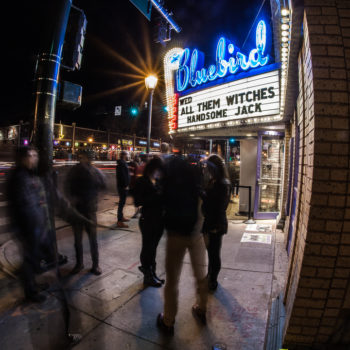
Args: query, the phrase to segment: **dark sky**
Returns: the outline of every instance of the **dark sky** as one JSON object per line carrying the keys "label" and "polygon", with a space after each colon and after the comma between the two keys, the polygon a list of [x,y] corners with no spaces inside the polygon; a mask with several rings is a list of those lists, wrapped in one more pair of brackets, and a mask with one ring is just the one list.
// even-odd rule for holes
{"label": "dark sky", "polygon": [[[128,62],[145,71],[140,60],[159,68],[159,74],[162,74],[162,55],[165,49],[152,41],[157,12],[153,8],[151,23],[127,0],[74,0],[74,5],[83,9],[87,17],[88,23],[81,71],[75,72],[62,72],[61,78],[83,86],[83,106],[75,112],[57,111],[56,121],[77,121],[80,125],[105,127],[104,117],[97,115],[103,111],[110,112],[115,105],[127,106],[141,104],[143,91],[135,95],[137,87],[122,91],[118,91],[121,87],[142,80],[128,75],[133,74],[141,75]],[[36,53],[40,51],[41,40],[45,27],[42,20],[46,18],[43,3],[50,3],[46,0],[13,2],[8,12],[10,15],[7,22],[2,23],[6,50],[2,50],[3,68],[6,90],[1,99],[2,125],[32,118],[33,108],[32,92]],[[196,47],[205,53],[206,64],[211,63],[218,37],[223,34],[241,48],[263,0],[247,0],[243,1],[223,0],[165,0],[165,7],[174,13],[173,18],[182,29],[181,33],[172,32],[172,40],[166,49],[174,45]],[[154,103],[156,109],[163,104],[161,96],[165,84],[160,80]],[[269,8],[270,2],[266,0],[263,11]],[[107,93],[114,88],[114,93]]]}

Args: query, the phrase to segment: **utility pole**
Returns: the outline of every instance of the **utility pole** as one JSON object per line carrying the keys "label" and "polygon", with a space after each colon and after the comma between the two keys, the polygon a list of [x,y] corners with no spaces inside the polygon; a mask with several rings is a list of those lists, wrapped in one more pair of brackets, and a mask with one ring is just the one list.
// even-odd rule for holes
{"label": "utility pole", "polygon": [[72,2],[72,0],[50,0],[50,13],[48,13],[50,26],[47,30],[49,36],[44,44],[43,50],[38,57],[35,78],[35,92],[34,131],[34,143],[38,149],[40,158],[39,165],[39,170],[41,174],[47,173],[50,169],[52,165],[53,149],[53,134],[56,106],[59,76],[63,44]]}

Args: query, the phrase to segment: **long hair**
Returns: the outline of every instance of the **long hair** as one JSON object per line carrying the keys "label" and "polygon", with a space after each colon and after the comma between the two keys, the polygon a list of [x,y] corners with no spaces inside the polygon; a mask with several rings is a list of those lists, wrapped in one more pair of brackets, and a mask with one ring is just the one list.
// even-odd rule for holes
{"label": "long hair", "polygon": [[221,157],[215,154],[211,155],[207,160],[208,167],[210,172],[216,181],[221,181],[228,178],[227,172],[223,161]]}
{"label": "long hair", "polygon": [[143,174],[144,176],[149,177],[153,174],[155,170],[159,170],[163,171],[163,164],[162,160],[158,157],[155,157],[148,161],[144,169]]}

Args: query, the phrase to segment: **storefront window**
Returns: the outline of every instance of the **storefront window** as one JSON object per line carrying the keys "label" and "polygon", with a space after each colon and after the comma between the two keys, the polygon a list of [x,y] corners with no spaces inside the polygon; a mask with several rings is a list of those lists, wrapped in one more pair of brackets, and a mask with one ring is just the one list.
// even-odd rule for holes
{"label": "storefront window", "polygon": [[280,210],[281,180],[283,161],[283,140],[279,139],[272,139],[268,136],[262,136],[262,143],[260,175],[259,188],[260,193],[259,212],[279,212]]}

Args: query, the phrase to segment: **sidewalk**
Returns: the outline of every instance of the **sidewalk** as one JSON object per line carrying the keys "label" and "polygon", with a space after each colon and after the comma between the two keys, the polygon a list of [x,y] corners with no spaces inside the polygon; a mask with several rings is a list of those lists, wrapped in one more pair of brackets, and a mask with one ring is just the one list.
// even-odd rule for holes
{"label": "sidewalk", "polygon": [[[78,275],[70,276],[69,271],[75,265],[73,239],[70,226],[57,231],[59,251],[69,257],[69,263],[61,267],[64,283],[70,300],[72,319],[71,331],[83,333],[83,341],[74,349],[144,349],[209,350],[215,342],[226,343],[227,349],[263,350],[270,299],[277,296],[283,288],[287,259],[284,247],[284,234],[275,229],[275,221],[262,221],[258,224],[271,225],[273,230],[262,234],[272,236],[271,244],[252,242],[241,243],[241,239],[247,227],[241,220],[230,221],[228,234],[223,238],[222,259],[222,268],[219,278],[219,289],[209,298],[208,311],[208,325],[204,327],[197,324],[191,313],[191,307],[194,301],[194,282],[188,256],[186,256],[180,284],[179,310],[175,326],[175,334],[173,338],[168,338],[161,335],[155,325],[157,315],[163,309],[163,288],[143,288],[142,275],[138,270],[141,241],[137,219],[131,219],[129,231],[103,229],[98,232],[102,275],[97,277],[88,273],[91,265],[88,243],[86,237],[84,241],[84,259],[85,269]],[[24,304],[19,302],[23,296],[18,282],[0,275],[0,333],[2,349],[65,349],[60,299],[53,273],[48,272],[38,277],[38,281],[51,281],[52,285],[47,294],[49,298],[42,304]],[[115,223],[116,209],[103,209],[98,216],[98,221],[107,226]],[[164,258],[165,234],[159,245],[157,258],[159,275],[164,277]],[[129,217],[134,213],[134,207],[127,205],[125,214]]]}

